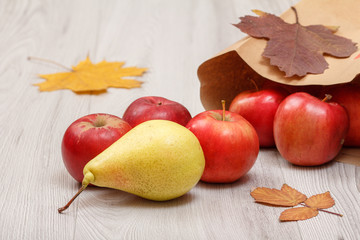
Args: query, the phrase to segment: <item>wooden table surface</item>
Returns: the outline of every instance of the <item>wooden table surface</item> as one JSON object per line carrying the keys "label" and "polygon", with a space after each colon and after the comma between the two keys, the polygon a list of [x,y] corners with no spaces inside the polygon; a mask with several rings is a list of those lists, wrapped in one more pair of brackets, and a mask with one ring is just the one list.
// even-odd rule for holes
{"label": "wooden table surface", "polygon": [[[234,184],[210,184],[200,183],[185,196],[168,202],[152,202],[117,190],[89,187],[64,214],[59,214],[56,209],[65,204],[77,190],[79,186],[66,171],[61,156],[60,144],[66,128],[76,119],[87,114],[103,112],[121,116],[128,105],[141,96],[158,95],[180,102],[194,115],[203,111],[199,95],[199,83],[196,72],[200,64],[246,35],[230,24],[238,22],[238,17],[251,13],[251,9],[259,9],[276,14],[281,13],[297,2],[296,0],[171,0],[118,0],[71,0],[55,1],[1,0],[0,5],[0,78],[0,239],[242,239],[360,239],[360,167],[334,161],[323,166],[308,168],[291,165],[281,157],[275,149],[262,149],[254,166],[248,174]],[[89,56],[94,61],[126,61],[126,66],[148,67],[149,71],[140,79],[145,82],[141,88],[128,90],[111,88],[107,93],[96,95],[78,95],[69,90],[41,92],[33,84],[43,81],[36,75],[57,72],[64,69],[48,63],[27,60],[28,55],[49,59],[70,67]],[[341,217],[320,212],[318,216],[310,220],[295,222],[279,222],[278,217],[285,208],[267,206],[255,203],[249,193],[254,187],[280,188],[284,182],[309,196],[329,191],[337,204],[329,210],[345,215]]]}

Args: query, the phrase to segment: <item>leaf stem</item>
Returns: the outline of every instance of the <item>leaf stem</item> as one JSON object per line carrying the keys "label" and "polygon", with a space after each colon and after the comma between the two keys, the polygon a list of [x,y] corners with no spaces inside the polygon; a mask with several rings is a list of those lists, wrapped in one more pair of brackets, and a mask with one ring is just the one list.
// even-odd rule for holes
{"label": "leaf stem", "polygon": [[[343,215],[339,213],[332,212],[324,209],[319,208],[315,208],[319,211],[320,211],[328,213],[339,216],[339,217],[343,217]],[[300,203],[300,205],[302,205],[306,207],[310,208],[312,208],[304,203]]]}
{"label": "leaf stem", "polygon": [[50,63],[56,65],[65,69],[69,71],[73,71],[72,69],[65,66],[61,64],[51,60],[41,58],[29,56],[27,59],[30,61],[36,60],[39,61]]}
{"label": "leaf stem", "polygon": [[299,24],[298,14],[296,8],[292,6],[291,8],[294,12],[296,19],[296,23]]}

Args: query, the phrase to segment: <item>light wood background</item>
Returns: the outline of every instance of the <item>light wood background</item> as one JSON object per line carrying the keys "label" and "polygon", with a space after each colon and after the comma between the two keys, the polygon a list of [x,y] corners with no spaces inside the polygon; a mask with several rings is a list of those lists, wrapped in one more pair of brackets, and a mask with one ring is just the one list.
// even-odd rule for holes
{"label": "light wood background", "polygon": [[[196,73],[199,64],[245,36],[230,24],[238,22],[238,17],[251,13],[251,9],[259,9],[276,14],[281,13],[297,2],[296,0],[142,0],[65,0],[59,1],[43,0],[1,0],[0,5],[0,200],[0,239],[242,239],[360,239],[360,168],[353,165],[335,162],[320,167],[306,168],[293,166],[287,162],[273,149],[261,150],[256,163],[250,172],[240,180],[232,184],[210,184],[200,183],[186,195],[178,199],[166,202],[153,202],[116,190],[96,188],[88,188],[64,214],[58,214],[57,208],[65,204],[79,187],[67,172],[61,159],[60,144],[65,130],[77,118],[92,113],[104,112],[121,116],[128,105],[140,96],[158,95],[180,102],[194,115],[203,111],[199,96],[199,84]],[[148,67],[149,71],[140,79],[145,82],[140,89],[109,89],[107,93],[99,95],[78,95],[68,90],[41,93],[33,84],[43,81],[36,74],[52,73],[64,70],[51,64],[27,61],[29,55],[53,60],[70,67],[89,56],[95,63],[105,59],[109,61],[126,61],[126,66]],[[309,196],[330,191],[337,204],[329,210],[343,214],[343,218],[322,212],[315,218],[306,221],[282,223],[277,219],[284,208],[267,206],[255,203],[249,194],[252,189],[259,186],[279,188],[284,182]]]}

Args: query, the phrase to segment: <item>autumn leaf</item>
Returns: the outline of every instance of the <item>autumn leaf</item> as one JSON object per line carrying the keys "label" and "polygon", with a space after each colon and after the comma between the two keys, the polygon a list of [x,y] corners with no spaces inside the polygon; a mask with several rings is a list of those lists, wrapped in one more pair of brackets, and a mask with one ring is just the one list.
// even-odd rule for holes
{"label": "autumn leaf", "polygon": [[279,217],[280,221],[290,221],[305,220],[317,216],[319,211],[330,213],[335,215],[342,216],[341,214],[336,213],[325,210],[324,209],[332,207],[336,203],[331,196],[329,191],[321,194],[314,195],[309,198],[305,195],[293,188],[284,183],[281,190],[272,188],[260,187],[253,190],[250,194],[254,198],[256,202],[264,203],[276,206],[282,206],[291,207],[299,205],[299,204],[303,206],[284,210]]}
{"label": "autumn leaf", "polygon": [[67,72],[61,72],[52,74],[40,75],[38,76],[46,80],[46,81],[33,85],[39,86],[39,91],[51,91],[63,89],[69,89],[77,93],[90,92],[97,92],[106,91],[108,87],[123,88],[136,88],[141,86],[142,82],[137,80],[124,78],[130,76],[140,76],[148,69],[144,68],[130,67],[123,68],[124,62],[112,62],[102,61],[94,65],[87,56],[86,60],[82,61]]}
{"label": "autumn leaf", "polygon": [[304,201],[304,207],[300,207],[288,209],[283,211],[281,214],[279,219],[282,221],[290,221],[305,220],[314,217],[318,215],[318,210],[324,211],[323,209],[329,208],[333,206],[335,202],[331,196],[329,191],[324,193],[312,196]]}
{"label": "autumn leaf", "polygon": [[294,206],[300,203],[305,201],[307,199],[306,195],[305,195],[293,188],[292,188],[286,184],[283,184],[281,191],[288,193],[295,205]]}
{"label": "autumn leaf", "polygon": [[291,77],[295,75],[302,77],[308,73],[319,74],[329,67],[323,55],[326,54],[336,57],[348,57],[357,50],[356,44],[350,40],[340,36],[334,35],[334,31],[336,31],[338,27],[326,27],[322,25],[316,25],[302,26],[299,22],[297,15],[296,9],[292,7],[296,16],[296,23],[292,24],[287,23],[280,18],[272,14],[266,13],[256,10],[255,12],[260,17],[250,16],[241,17],[239,23],[233,25],[253,37],[260,38],[264,38],[269,39],[262,55],[270,59],[270,64],[276,66],[282,71],[284,71],[286,77]]}
{"label": "autumn leaf", "polygon": [[303,194],[285,184],[284,183],[281,190],[276,189],[272,188],[259,187],[254,190],[251,192],[251,196],[258,202],[270,204],[280,206],[295,206],[305,201],[307,197]]}
{"label": "autumn leaf", "polygon": [[316,208],[302,207],[297,207],[295,208],[291,208],[283,211],[280,215],[279,220],[282,221],[290,221],[305,220],[314,217],[318,215],[318,211]]}
{"label": "autumn leaf", "polygon": [[309,198],[303,203],[307,204],[305,205],[313,208],[324,209],[329,208],[333,206],[334,206],[335,202],[333,198],[331,196],[329,191],[324,193],[312,196]]}

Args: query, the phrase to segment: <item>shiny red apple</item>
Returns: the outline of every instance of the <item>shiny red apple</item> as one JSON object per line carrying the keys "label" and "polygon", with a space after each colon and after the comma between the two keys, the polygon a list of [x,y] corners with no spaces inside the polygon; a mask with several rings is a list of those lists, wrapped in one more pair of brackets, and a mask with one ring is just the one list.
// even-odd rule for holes
{"label": "shiny red apple", "polygon": [[104,150],[130,130],[131,126],[127,122],[116,116],[108,114],[99,113],[97,114],[92,114],[79,118],[68,127],[64,134],[61,147],[63,160],[66,168],[72,177],[79,182],[82,182],[83,176],[83,169],[87,162],[88,162]]}
{"label": "shiny red apple", "polygon": [[332,95],[332,100],[344,106],[348,113],[350,121],[349,130],[347,135],[345,139],[344,146],[356,147],[360,147],[360,85],[347,84],[345,85],[339,85],[334,87],[326,88],[324,92]]}
{"label": "shiny red apple", "polygon": [[299,92],[290,95],[281,102],[275,115],[274,122],[274,137],[277,149],[285,159],[294,164],[304,166],[314,166],[323,164],[334,159],[341,149],[349,127],[349,119],[346,110],[340,104],[333,102],[326,102],[308,94],[309,93]]}
{"label": "shiny red apple", "polygon": [[223,114],[223,110],[211,110],[200,113],[190,120],[186,127],[198,138],[203,150],[205,158],[205,169],[203,174],[201,180],[205,182],[218,183],[228,183],[236,181],[250,170],[254,164],[259,152],[259,144],[258,137],[254,128],[246,119],[235,113],[227,111]]}
{"label": "shiny red apple", "polygon": [[123,115],[123,119],[127,122],[133,127],[143,122],[156,119],[169,120],[177,123],[181,125],[185,126],[191,118],[191,114],[183,105],[179,103],[162,97],[154,96],[146,96],[137,99],[131,103],[125,111]]}
{"label": "shiny red apple", "polygon": [[275,146],[275,143],[273,133],[273,122],[276,111],[278,107],[281,102],[288,94],[287,90],[280,88],[272,88],[256,91],[245,91],[238,94],[233,100],[228,110],[239,114],[249,121],[255,129],[259,138],[260,146],[263,147],[271,147]]}

